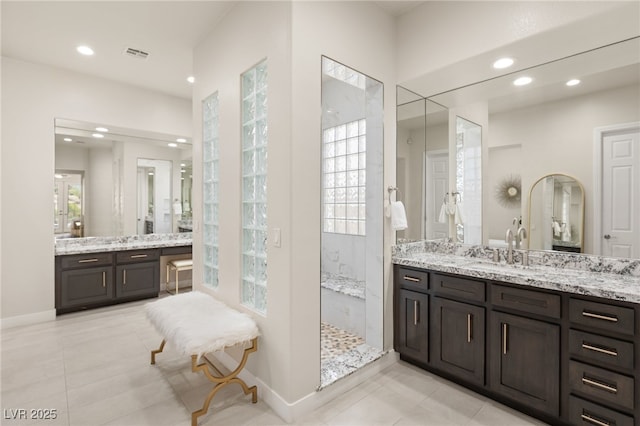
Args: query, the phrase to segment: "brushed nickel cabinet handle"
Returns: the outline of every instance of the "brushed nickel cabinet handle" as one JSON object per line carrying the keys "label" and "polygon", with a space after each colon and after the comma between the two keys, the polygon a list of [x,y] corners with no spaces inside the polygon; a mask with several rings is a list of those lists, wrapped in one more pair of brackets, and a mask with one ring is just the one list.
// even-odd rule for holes
{"label": "brushed nickel cabinet handle", "polygon": [[583,316],[591,318],[603,320],[613,322],[618,322],[618,318],[611,316],[604,315],[590,312],[587,311],[583,311],[582,314]]}
{"label": "brushed nickel cabinet handle", "polygon": [[149,256],[146,254],[139,254],[137,255],[131,255],[130,257],[131,259],[140,258],[145,258]]}
{"label": "brushed nickel cabinet handle", "polygon": [[402,278],[404,278],[404,280],[412,282],[419,282],[422,281],[418,278],[413,277],[406,275]]}
{"label": "brushed nickel cabinet handle", "polygon": [[583,347],[581,348],[588,350],[601,353],[612,356],[618,356],[618,352],[614,349],[612,350],[590,344],[586,342],[583,342],[581,346]]}
{"label": "brushed nickel cabinet handle", "polygon": [[582,377],[582,383],[586,385],[617,394],[617,388],[614,387],[586,377]]}
{"label": "brushed nickel cabinet handle", "polygon": [[503,354],[506,355],[507,353],[508,337],[508,327],[507,323],[504,323],[502,324],[503,328],[503,340],[502,344],[503,348]]}
{"label": "brushed nickel cabinet handle", "polygon": [[467,342],[470,343],[472,339],[472,314],[468,313],[470,314],[467,314]]}
{"label": "brushed nickel cabinet handle", "polygon": [[78,260],[78,263],[85,263],[98,262],[99,259],[97,258],[90,258],[92,259],[88,259]]}
{"label": "brushed nickel cabinet handle", "polygon": [[419,302],[416,300],[414,300],[414,325],[417,325],[419,320],[418,316]]}
{"label": "brushed nickel cabinet handle", "polygon": [[123,269],[123,285],[126,285],[126,269]]}
{"label": "brushed nickel cabinet handle", "polygon": [[104,270],[102,273],[102,287],[105,288],[106,286],[106,273]]}
{"label": "brushed nickel cabinet handle", "polygon": [[582,414],[581,417],[585,422],[587,422],[600,426],[611,426],[611,423],[607,422],[604,422],[596,419],[587,414]]}

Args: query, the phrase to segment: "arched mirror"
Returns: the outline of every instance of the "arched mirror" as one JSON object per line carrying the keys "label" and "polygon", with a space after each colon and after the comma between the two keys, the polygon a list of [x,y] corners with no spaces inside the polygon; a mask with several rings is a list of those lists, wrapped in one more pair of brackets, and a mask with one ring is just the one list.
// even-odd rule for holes
{"label": "arched mirror", "polygon": [[584,246],[584,216],[585,194],[583,185],[573,177],[563,174],[550,174],[542,177],[535,182],[530,189],[528,202],[529,208],[529,249],[538,250],[555,250],[582,253]]}

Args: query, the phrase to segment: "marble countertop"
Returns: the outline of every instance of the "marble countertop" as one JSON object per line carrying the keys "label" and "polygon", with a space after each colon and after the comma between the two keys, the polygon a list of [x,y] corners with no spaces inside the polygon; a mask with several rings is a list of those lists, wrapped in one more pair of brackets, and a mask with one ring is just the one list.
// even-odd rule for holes
{"label": "marble countertop", "polygon": [[640,303],[640,277],[633,271],[620,270],[615,273],[595,271],[587,269],[571,268],[566,265],[544,265],[536,264],[529,266],[518,264],[509,265],[504,262],[495,263],[489,258],[481,256],[477,257],[462,256],[458,254],[447,253],[404,250],[397,250],[393,255],[393,263],[400,265],[408,266],[496,281],[506,282],[539,288],[592,296],[635,303]]}
{"label": "marble countertop", "polygon": [[117,237],[92,237],[60,239],[55,239],[55,255],[65,255],[128,250],[159,248],[185,246],[192,246],[192,233],[174,233],[170,234],[159,234],[137,235]]}

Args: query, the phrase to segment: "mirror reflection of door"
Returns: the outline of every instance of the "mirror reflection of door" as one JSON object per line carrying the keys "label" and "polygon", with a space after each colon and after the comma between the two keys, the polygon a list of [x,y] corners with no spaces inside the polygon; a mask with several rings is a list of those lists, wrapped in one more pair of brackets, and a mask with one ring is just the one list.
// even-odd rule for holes
{"label": "mirror reflection of door", "polygon": [[137,190],[138,194],[137,215],[137,231],[138,235],[156,233],[168,233],[172,232],[173,219],[171,198],[172,178],[172,161],[164,160],[145,159],[139,158],[137,165]]}
{"label": "mirror reflection of door", "polygon": [[637,193],[640,186],[640,134],[637,130],[616,134],[606,135],[602,139],[602,236],[596,236],[602,238],[602,254],[606,256],[629,258],[637,258],[640,253],[640,200]]}
{"label": "mirror reflection of door", "polygon": [[84,228],[83,217],[83,173],[71,171],[56,171],[54,185],[54,232],[57,238],[68,237],[82,237]]}

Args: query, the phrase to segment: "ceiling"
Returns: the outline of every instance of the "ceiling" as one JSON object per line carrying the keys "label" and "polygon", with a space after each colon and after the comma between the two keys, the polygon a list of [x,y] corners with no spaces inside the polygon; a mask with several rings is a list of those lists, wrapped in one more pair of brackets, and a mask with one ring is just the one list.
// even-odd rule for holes
{"label": "ceiling", "polygon": [[[1,5],[2,55],[37,63],[45,64],[153,90],[183,98],[191,99],[192,87],[185,79],[192,74],[192,50],[233,7],[234,1],[13,1],[2,0]],[[390,14],[397,17],[424,2],[390,0],[373,2]],[[134,48],[150,54],[145,60],[123,54],[126,48]],[[75,48],[82,44],[90,45],[96,53],[90,57],[79,55]]]}

